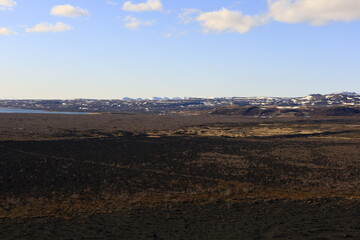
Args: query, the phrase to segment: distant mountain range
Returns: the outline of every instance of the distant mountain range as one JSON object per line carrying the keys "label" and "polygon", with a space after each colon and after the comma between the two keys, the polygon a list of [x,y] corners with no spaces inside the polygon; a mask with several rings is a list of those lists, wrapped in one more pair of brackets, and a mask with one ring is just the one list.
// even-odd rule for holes
{"label": "distant mountain range", "polygon": [[221,107],[234,105],[237,106],[272,106],[285,107],[308,106],[360,106],[360,95],[354,92],[339,92],[325,95],[317,94],[312,94],[305,97],[239,97],[223,98],[219,97],[203,98],[186,97],[166,98],[155,97],[151,99],[134,98],[125,98],[117,100],[78,99],[68,100],[0,100],[0,107],[20,108],[40,110],[78,112],[132,112],[155,113],[168,113],[188,111],[199,110],[213,109]]}
{"label": "distant mountain range", "polygon": [[[225,99],[246,98],[252,99],[255,98],[275,98],[273,97],[162,97],[142,98],[135,98],[125,97],[121,99],[125,101],[136,101],[151,100],[155,101],[174,100],[180,100],[199,99]],[[346,96],[359,95],[355,92],[337,92],[335,93],[328,94],[326,95],[322,95],[324,96],[341,95]],[[311,94],[308,96],[320,95],[322,94]]]}

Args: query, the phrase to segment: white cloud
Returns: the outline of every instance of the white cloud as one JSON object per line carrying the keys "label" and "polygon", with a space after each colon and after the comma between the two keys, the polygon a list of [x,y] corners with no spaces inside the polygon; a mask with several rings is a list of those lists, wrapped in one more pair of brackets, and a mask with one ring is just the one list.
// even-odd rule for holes
{"label": "white cloud", "polygon": [[87,10],[79,7],[75,7],[71,5],[67,4],[68,5],[61,5],[55,6],[52,8],[50,13],[53,15],[68,17],[72,17],[72,18],[84,16],[89,16],[90,14],[91,13]]}
{"label": "white cloud", "polygon": [[163,8],[161,0],[148,0],[144,3],[135,4],[131,1],[129,1],[125,2],[122,8],[125,11],[141,12],[146,11],[162,11]]}
{"label": "white cloud", "polygon": [[74,29],[72,26],[65,24],[61,22],[57,22],[56,24],[47,23],[43,23],[37,24],[33,27],[32,28],[28,28],[24,31],[31,33],[48,32],[60,32],[72,30]]}
{"label": "white cloud", "polygon": [[[196,19],[202,25],[204,32],[232,32],[245,33],[257,26],[265,24],[271,20],[286,23],[299,23],[306,22],[312,25],[325,25],[329,23],[338,21],[343,22],[348,22],[360,20],[360,0],[267,0],[268,4],[268,11],[261,15],[245,15],[240,11],[229,10],[225,8],[217,11],[200,13]],[[194,14],[194,10],[185,10],[178,16],[184,23],[188,23],[192,21],[191,14]]]}
{"label": "white cloud", "polygon": [[197,9],[182,9],[181,13],[178,16],[183,24],[188,24],[196,20],[196,17],[193,15],[201,13],[201,11]]}
{"label": "white cloud", "polygon": [[162,36],[165,38],[171,38],[173,36],[172,33],[167,33]]}
{"label": "white cloud", "polygon": [[0,0],[0,10],[11,9],[13,7],[17,4],[15,1],[11,0]]}
{"label": "white cloud", "polygon": [[129,29],[133,29],[133,30],[137,29],[141,26],[149,26],[154,24],[156,22],[154,21],[142,21],[139,19],[135,17],[131,16],[128,16],[124,18],[125,23],[125,27]]}
{"label": "white cloud", "polygon": [[196,19],[202,25],[204,32],[209,32],[214,31],[219,33],[224,32],[237,32],[242,34],[247,32],[253,28],[262,24],[265,24],[269,19],[265,16],[255,16],[245,15],[240,11],[234,11],[224,8],[217,11],[201,13]]}
{"label": "white cloud", "polygon": [[6,35],[4,36],[14,35],[17,33],[7,28],[0,28],[0,35]]}
{"label": "white cloud", "polygon": [[307,22],[313,25],[324,25],[330,22],[339,21],[348,22],[356,20],[360,20],[360,0],[291,0],[268,0],[269,9],[270,15],[273,19],[280,22],[289,23],[294,23]]}

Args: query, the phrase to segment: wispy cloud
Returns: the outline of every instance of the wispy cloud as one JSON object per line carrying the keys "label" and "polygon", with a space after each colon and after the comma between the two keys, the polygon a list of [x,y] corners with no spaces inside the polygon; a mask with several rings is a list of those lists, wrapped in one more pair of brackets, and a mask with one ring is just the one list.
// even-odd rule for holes
{"label": "wispy cloud", "polygon": [[115,6],[119,5],[117,2],[113,1],[106,1],[105,4],[113,6]]}
{"label": "wispy cloud", "polygon": [[154,24],[156,22],[154,21],[143,21],[135,17],[131,16],[128,16],[124,18],[125,23],[125,27],[129,29],[135,30],[142,26],[149,26]]}
{"label": "wispy cloud", "polygon": [[0,35],[6,35],[4,36],[14,35],[17,33],[7,28],[0,28]]}
{"label": "wispy cloud", "polygon": [[172,33],[167,33],[162,36],[165,38],[171,38],[173,36]]}
{"label": "wispy cloud", "polygon": [[46,23],[40,23],[31,28],[28,28],[24,31],[31,33],[36,33],[53,32],[62,32],[71,30],[75,29],[72,26],[65,24],[61,22],[57,22],[56,24]]}
{"label": "wispy cloud", "polygon": [[84,16],[89,16],[90,14],[90,12],[86,9],[81,8],[79,7],[75,7],[71,5],[67,4],[68,5],[62,5],[54,6],[51,10],[51,15],[61,16],[65,17],[69,17],[74,18]]}
{"label": "wispy cloud", "polygon": [[146,11],[161,11],[163,10],[163,6],[161,0],[148,0],[144,3],[135,4],[131,1],[128,1],[124,3],[122,9],[125,11],[141,12]]}
{"label": "wispy cloud", "polygon": [[177,35],[180,36],[184,36],[188,34],[188,31],[184,30],[185,31],[178,32]]}
{"label": "wispy cloud", "polygon": [[179,18],[183,24],[188,24],[196,20],[196,16],[194,15],[197,15],[201,13],[201,10],[188,8],[189,9],[182,9],[179,15],[178,16]]}
{"label": "wispy cloud", "polygon": [[171,38],[184,36],[188,34],[188,31],[178,31],[174,30],[170,32],[168,32],[162,35],[165,38]]}
{"label": "wispy cloud", "polygon": [[0,10],[8,10],[13,8],[11,7],[13,7],[18,4],[15,1],[11,0],[0,0]]}

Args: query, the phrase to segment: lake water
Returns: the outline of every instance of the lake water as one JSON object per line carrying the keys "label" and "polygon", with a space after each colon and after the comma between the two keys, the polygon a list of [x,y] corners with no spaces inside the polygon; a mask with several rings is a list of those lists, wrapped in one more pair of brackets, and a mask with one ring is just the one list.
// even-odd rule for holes
{"label": "lake water", "polygon": [[85,114],[89,114],[90,113],[84,112],[63,112],[49,111],[35,110],[25,109],[7,108],[0,108],[0,113],[28,113],[45,114],[81,114],[81,115]]}

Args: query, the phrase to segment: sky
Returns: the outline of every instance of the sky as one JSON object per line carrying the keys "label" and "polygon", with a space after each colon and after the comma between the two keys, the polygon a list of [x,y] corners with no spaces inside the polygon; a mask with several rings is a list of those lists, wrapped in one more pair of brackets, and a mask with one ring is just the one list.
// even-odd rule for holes
{"label": "sky", "polygon": [[0,0],[0,99],[58,99],[81,98],[116,99],[127,97],[185,97],[286,96],[304,96],[315,93],[323,94],[342,91],[360,92],[360,0],[354,0],[185,0],[90,0],[54,0],[50,1],[36,0]]}

